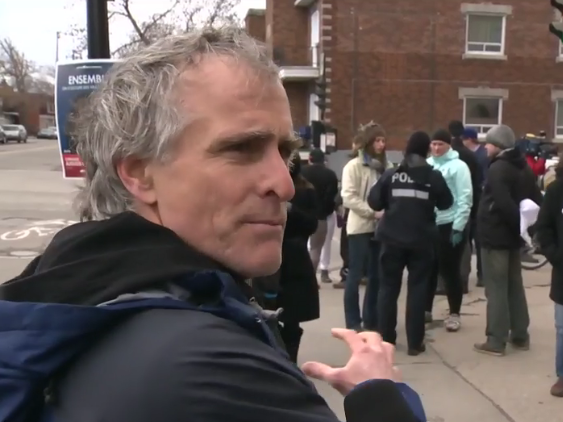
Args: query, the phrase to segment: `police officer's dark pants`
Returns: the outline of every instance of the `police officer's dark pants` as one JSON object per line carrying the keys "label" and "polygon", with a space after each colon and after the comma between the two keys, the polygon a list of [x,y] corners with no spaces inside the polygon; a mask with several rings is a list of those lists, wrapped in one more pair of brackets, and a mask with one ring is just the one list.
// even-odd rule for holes
{"label": "police officer's dark pants", "polygon": [[425,332],[425,310],[429,279],[432,273],[434,262],[434,252],[432,247],[419,249],[413,249],[396,246],[385,242],[381,247],[380,262],[380,288],[378,300],[378,315],[379,329],[384,341],[392,343],[396,343],[397,303],[401,288],[403,272],[406,266],[408,272],[407,285],[406,328],[408,347],[412,349],[417,349],[423,344]]}

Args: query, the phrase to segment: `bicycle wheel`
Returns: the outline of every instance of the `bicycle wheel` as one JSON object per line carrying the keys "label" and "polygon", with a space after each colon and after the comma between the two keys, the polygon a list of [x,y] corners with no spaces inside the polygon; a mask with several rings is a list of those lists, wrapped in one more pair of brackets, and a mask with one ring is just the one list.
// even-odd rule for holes
{"label": "bicycle wheel", "polygon": [[548,262],[547,258],[541,253],[537,245],[533,245],[530,249],[523,253],[521,261],[521,268],[525,270],[536,270],[541,268],[547,264]]}
{"label": "bicycle wheel", "polygon": [[525,270],[535,270],[539,269],[547,264],[548,262],[547,258],[544,257],[546,256],[541,256],[537,263],[527,262],[522,262],[521,264],[521,268]]}

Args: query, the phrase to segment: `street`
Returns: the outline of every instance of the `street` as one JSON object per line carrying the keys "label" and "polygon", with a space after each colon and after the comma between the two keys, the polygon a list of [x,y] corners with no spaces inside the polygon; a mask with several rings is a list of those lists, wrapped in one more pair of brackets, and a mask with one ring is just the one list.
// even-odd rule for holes
{"label": "street", "polygon": [[[462,330],[458,333],[447,333],[438,320],[428,331],[428,351],[417,357],[407,357],[402,317],[404,310],[404,290],[400,303],[399,340],[396,357],[405,381],[421,394],[429,422],[553,422],[560,421],[562,401],[549,395],[549,389],[555,380],[554,369],[554,349],[555,337],[552,304],[548,298],[550,269],[546,267],[538,271],[524,272],[531,318],[531,351],[519,352],[509,349],[504,358],[492,357],[476,353],[472,349],[473,343],[484,340],[485,308],[483,289],[475,288],[465,298],[462,313]],[[80,183],[62,179],[56,141],[30,139],[27,144],[0,145],[0,283],[19,273],[28,262],[41,251],[57,230],[75,221],[76,217],[71,208],[74,194]],[[346,347],[330,337],[330,327],[343,327],[342,290],[335,290],[329,284],[321,287],[321,319],[305,324],[304,342],[300,355],[300,361],[317,360],[336,366],[345,365],[347,358]],[[340,395],[328,385],[317,383],[319,391],[341,419],[345,420]],[[339,235],[335,233],[333,243],[332,277],[336,280],[340,263],[337,239]],[[439,297],[436,302],[434,317],[440,319],[447,307],[445,298]]]}

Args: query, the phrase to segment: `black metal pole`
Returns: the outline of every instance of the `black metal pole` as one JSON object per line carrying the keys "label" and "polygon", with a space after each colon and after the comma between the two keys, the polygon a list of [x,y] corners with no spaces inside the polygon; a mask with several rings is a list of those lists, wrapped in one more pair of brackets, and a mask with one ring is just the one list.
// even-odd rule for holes
{"label": "black metal pole", "polygon": [[87,29],[88,51],[88,59],[101,59],[110,58],[109,33],[107,0],[87,0]]}

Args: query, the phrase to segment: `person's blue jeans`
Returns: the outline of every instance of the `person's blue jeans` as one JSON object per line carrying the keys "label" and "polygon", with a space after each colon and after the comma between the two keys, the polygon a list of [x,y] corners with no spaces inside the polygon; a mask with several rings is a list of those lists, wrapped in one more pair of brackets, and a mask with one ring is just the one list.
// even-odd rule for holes
{"label": "person's blue jeans", "polygon": [[559,304],[555,304],[555,317],[556,339],[556,353],[555,357],[556,365],[556,373],[557,377],[563,377],[563,305]]}
{"label": "person's blue jeans", "polygon": [[[346,328],[358,330],[362,328],[362,320],[363,322],[363,329],[377,331],[378,327],[377,322],[377,300],[379,288],[379,246],[377,242],[373,241],[373,233],[364,233],[360,234],[348,235],[348,243],[349,265],[348,276],[345,283],[344,300],[344,307]],[[363,305],[362,315],[360,314],[359,297],[359,288],[361,279],[364,274],[364,264],[367,258],[368,264],[368,284],[366,288]]]}

